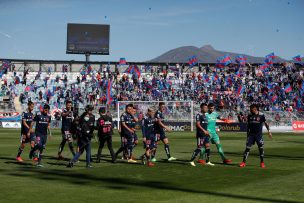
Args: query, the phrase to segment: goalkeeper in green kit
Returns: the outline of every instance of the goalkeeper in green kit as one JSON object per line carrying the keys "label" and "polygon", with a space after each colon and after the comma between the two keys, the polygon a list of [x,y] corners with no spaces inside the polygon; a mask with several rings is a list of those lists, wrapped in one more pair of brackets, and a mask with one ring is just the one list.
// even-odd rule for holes
{"label": "goalkeeper in green kit", "polygon": [[[221,145],[219,137],[216,131],[216,120],[218,119],[223,120],[225,119],[220,118],[217,112],[213,111],[215,110],[215,107],[213,103],[209,103],[211,104],[208,104],[208,112],[206,113],[205,114],[208,121],[207,127],[207,131],[208,131],[210,135],[210,139],[211,143],[216,145],[218,152],[221,157],[224,164],[228,164],[232,162],[232,160],[226,158],[224,154],[224,152]],[[205,148],[202,148],[201,153],[201,155],[199,161],[200,162],[204,159],[205,153]]]}

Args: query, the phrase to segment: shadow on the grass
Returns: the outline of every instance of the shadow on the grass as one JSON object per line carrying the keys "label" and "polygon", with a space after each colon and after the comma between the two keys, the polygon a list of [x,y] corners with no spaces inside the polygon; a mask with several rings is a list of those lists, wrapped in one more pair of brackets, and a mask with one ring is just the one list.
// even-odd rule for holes
{"label": "shadow on the grass", "polygon": [[[120,190],[127,190],[131,187],[141,187],[153,189],[164,190],[168,190],[175,191],[209,195],[221,197],[232,198],[246,201],[247,200],[284,203],[286,202],[297,203],[301,201],[287,201],[278,199],[270,198],[264,198],[251,196],[247,196],[234,194],[230,194],[218,192],[209,191],[200,189],[192,189],[180,187],[171,183],[167,181],[150,181],[128,178],[106,177],[102,177],[92,174],[78,173],[74,171],[51,169],[41,169],[25,167],[22,167],[16,171],[12,172],[11,170],[0,169],[1,172],[11,176],[22,177],[27,177],[34,178],[42,180],[59,181],[64,181],[71,184],[88,185],[93,183],[95,186],[107,187],[105,188]],[[111,185],[105,186],[105,183]],[[25,172],[27,173],[20,173],[20,171]]]}
{"label": "shadow on the grass", "polygon": [[8,157],[0,156],[0,160],[7,160],[16,161],[16,158],[14,157]]}
{"label": "shadow on the grass", "polygon": [[46,162],[47,164],[55,166],[65,166],[66,167],[68,162],[55,162],[57,163],[50,162]]}
{"label": "shadow on the grass", "polygon": [[43,159],[46,159],[60,161],[68,161],[72,158],[67,158],[65,157],[64,159],[60,160],[56,157],[54,156],[43,155]]}
{"label": "shadow on the grass", "polygon": [[12,164],[26,166],[32,166],[33,164],[25,162],[10,161],[9,161],[3,162],[6,164]]}
{"label": "shadow on the grass", "polygon": [[166,159],[160,159],[162,160],[158,160],[157,162],[162,163],[167,163],[181,165],[188,165],[190,161],[191,160],[179,159],[173,161],[169,161]]}
{"label": "shadow on the grass", "polygon": [[[280,155],[270,154],[265,154],[265,158],[267,159],[268,158],[278,159],[291,160],[304,160],[304,156],[300,157],[302,156],[292,156],[292,154],[290,154],[291,156]],[[229,152],[225,152],[225,155],[227,155],[240,156],[242,159],[243,154],[240,155],[240,153]],[[256,153],[253,153],[249,155],[252,156],[258,156],[256,157],[260,156]]]}
{"label": "shadow on the grass", "polygon": [[26,162],[21,162],[15,161],[17,160],[13,157],[8,157],[0,156],[0,160],[5,160],[4,163],[7,164],[24,165],[22,166],[30,166],[33,164]]}
{"label": "shadow on the grass", "polygon": [[223,162],[214,162],[211,160],[210,160],[213,164],[218,165],[228,166],[232,167],[236,167],[237,166],[238,168],[239,164],[235,162],[233,163],[224,164]]}

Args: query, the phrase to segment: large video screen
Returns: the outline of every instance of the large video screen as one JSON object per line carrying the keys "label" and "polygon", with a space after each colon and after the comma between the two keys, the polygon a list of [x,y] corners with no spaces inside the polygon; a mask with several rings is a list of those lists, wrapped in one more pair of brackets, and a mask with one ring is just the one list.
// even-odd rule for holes
{"label": "large video screen", "polygon": [[90,54],[109,55],[109,37],[110,27],[109,25],[89,24],[75,24],[69,23],[67,26],[67,48],[66,53],[69,54],[84,54],[88,53]]}

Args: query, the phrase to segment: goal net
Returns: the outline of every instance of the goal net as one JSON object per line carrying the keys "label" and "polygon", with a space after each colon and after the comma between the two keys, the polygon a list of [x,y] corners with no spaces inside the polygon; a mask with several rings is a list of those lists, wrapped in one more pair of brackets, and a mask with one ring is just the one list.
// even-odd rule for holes
{"label": "goal net", "polygon": [[[165,109],[164,113],[165,119],[165,124],[170,127],[174,131],[193,131],[194,128],[193,113],[194,108],[193,101],[164,101],[165,105]],[[119,101],[117,105],[117,122],[119,128],[120,122],[120,116],[125,112],[125,108],[127,104],[132,104],[136,107],[137,111],[136,117],[140,120],[144,117],[150,107],[152,109],[155,111],[158,110],[159,103],[163,101]],[[139,122],[136,128],[140,128],[141,123]]]}

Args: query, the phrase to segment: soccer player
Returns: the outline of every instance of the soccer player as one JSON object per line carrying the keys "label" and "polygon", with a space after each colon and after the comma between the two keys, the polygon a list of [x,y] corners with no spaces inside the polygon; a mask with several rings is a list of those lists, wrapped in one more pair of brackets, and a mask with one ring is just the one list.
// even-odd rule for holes
{"label": "soccer player", "polygon": [[75,152],[74,152],[72,135],[71,130],[72,123],[73,119],[72,102],[70,101],[66,101],[66,108],[63,110],[62,115],[62,125],[61,129],[62,137],[62,141],[59,146],[58,154],[58,158],[59,160],[63,160],[65,158],[62,156],[62,152],[66,143],[67,142],[68,142],[69,148],[74,157],[75,156]]}
{"label": "soccer player", "polygon": [[208,109],[207,105],[206,103],[202,103],[200,106],[201,112],[196,115],[196,126],[197,130],[196,131],[197,147],[194,151],[191,158],[190,163],[192,166],[196,166],[194,162],[195,159],[200,152],[203,147],[205,148],[206,162],[207,165],[209,165],[213,166],[215,164],[213,164],[209,161],[210,153],[210,148],[209,137],[210,135],[207,129],[208,120],[207,119],[205,113],[207,113]]}
{"label": "soccer player", "polygon": [[[170,153],[169,142],[169,141],[165,134],[165,130],[167,130],[169,132],[173,131],[170,128],[164,124],[164,118],[165,120],[163,113],[165,109],[165,104],[164,102],[160,102],[159,105],[159,109],[156,111],[155,116],[155,127],[154,125],[157,142],[157,145],[159,141],[162,141],[164,144],[165,151],[168,159],[168,161],[173,161],[177,159],[173,157],[172,157]],[[155,156],[156,150],[155,150],[152,155],[152,161],[155,162],[156,162],[156,160]]]}
{"label": "soccer player", "polygon": [[92,168],[91,161],[91,140],[93,136],[94,127],[95,121],[95,117],[92,113],[94,108],[90,105],[86,105],[85,112],[80,116],[79,123],[80,128],[81,132],[80,131],[80,136],[78,139],[78,150],[72,160],[68,163],[67,167],[73,167],[75,162],[79,160],[79,158],[84,151],[85,149],[86,153],[86,167],[88,168]]}
{"label": "soccer player", "polygon": [[155,163],[151,162],[151,152],[155,150],[156,150],[155,139],[154,125],[155,121],[154,116],[154,112],[152,109],[148,109],[147,116],[142,120],[142,124],[143,140],[145,149],[145,153],[142,157],[142,164],[145,164],[145,160],[147,160],[147,166],[149,167],[153,167]]}
{"label": "soccer player", "polygon": [[121,141],[121,145],[117,152],[115,154],[115,158],[116,160],[119,153],[123,152],[122,160],[123,159],[127,160],[127,152],[126,147],[127,143],[126,139],[127,140],[121,130],[121,124],[121,120],[119,123],[120,125],[118,125],[118,132],[120,135]]}
{"label": "soccer player", "polygon": [[33,121],[35,121],[31,123],[31,129],[33,126],[35,122],[36,127],[35,125],[36,144],[35,147],[31,149],[29,156],[29,157],[31,160],[33,156],[35,151],[37,150],[38,152],[38,162],[37,167],[43,167],[42,163],[41,165],[42,158],[42,154],[44,149],[45,149],[48,135],[47,131],[49,131],[49,136],[51,136],[50,126],[51,118],[50,114],[49,113],[50,108],[49,105],[45,104],[43,107],[43,108],[42,112],[38,112],[35,116]]}
{"label": "soccer player", "polygon": [[121,125],[120,125],[122,141],[122,145],[119,150],[115,153],[115,157],[117,157],[119,153],[124,152],[122,151],[127,151],[127,155],[128,163],[136,163],[137,161],[132,159],[133,146],[134,140],[134,130],[132,127],[132,120],[134,119],[132,113],[134,112],[133,105],[134,104],[130,104],[126,105],[126,112],[123,113],[120,118]]}
{"label": "soccer player", "polygon": [[133,139],[133,151],[136,146],[137,146],[138,142],[138,135],[137,137],[135,126],[136,128],[136,123],[138,122],[138,118],[135,117],[136,113],[137,113],[137,109],[133,106],[132,117],[133,115],[132,124],[132,129],[134,130]]}
{"label": "soccer player", "polygon": [[33,117],[34,117],[32,112],[34,108],[34,103],[30,101],[29,100],[27,111],[23,112],[22,115],[21,135],[21,144],[18,150],[18,154],[17,155],[16,160],[20,162],[23,162],[21,155],[25,147],[25,144],[29,142],[30,142],[31,147],[32,149],[35,145],[35,137],[34,133],[31,132],[31,124],[33,121]]}
{"label": "soccer player", "polygon": [[245,149],[242,163],[239,166],[243,168],[244,167],[246,166],[246,162],[251,148],[255,143],[256,141],[259,150],[260,162],[260,166],[265,169],[264,158],[264,150],[263,145],[264,147],[263,134],[262,132],[263,128],[263,123],[268,131],[268,134],[269,138],[272,138],[272,134],[270,130],[269,125],[266,121],[264,114],[259,112],[258,106],[254,104],[253,103],[250,107],[250,113],[247,117],[247,136],[246,149]]}
{"label": "soccer player", "polygon": [[[213,103],[209,103],[211,104],[208,104],[208,112],[206,113],[205,114],[208,121],[207,129],[210,135],[210,139],[211,143],[216,145],[218,152],[221,157],[224,164],[228,164],[232,162],[232,160],[226,158],[223,151],[222,146],[220,142],[220,139],[216,131],[216,119],[225,120],[219,116],[217,112],[213,111],[215,110],[215,107]],[[206,150],[202,150],[201,153],[201,158],[199,159],[203,159],[205,151]]]}
{"label": "soccer player", "polygon": [[100,116],[96,123],[96,129],[98,130],[99,146],[97,156],[97,163],[100,163],[101,156],[103,147],[104,147],[105,142],[107,142],[107,146],[110,152],[112,159],[112,163],[115,163],[115,154],[112,145],[113,126],[112,117],[108,116],[106,113],[106,109],[105,107],[101,107],[99,110]]}

